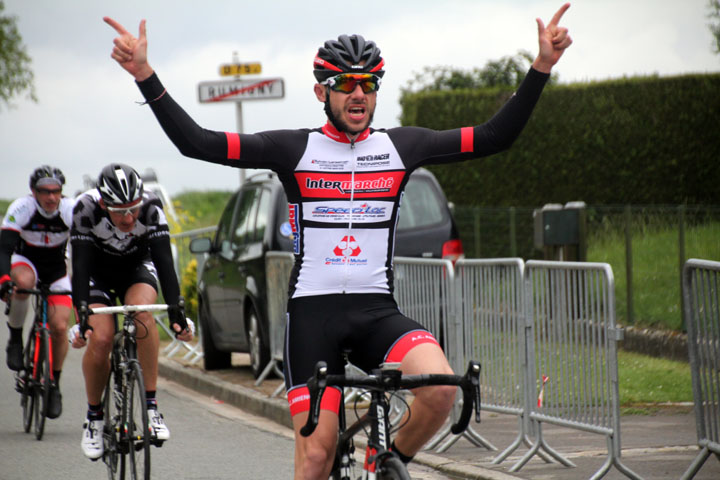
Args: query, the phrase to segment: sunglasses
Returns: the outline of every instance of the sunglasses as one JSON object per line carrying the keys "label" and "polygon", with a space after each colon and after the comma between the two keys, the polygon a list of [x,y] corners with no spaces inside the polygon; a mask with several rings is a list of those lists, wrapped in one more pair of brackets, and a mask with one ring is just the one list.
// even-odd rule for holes
{"label": "sunglasses", "polygon": [[348,94],[352,93],[355,89],[359,84],[364,94],[366,94],[378,91],[381,83],[381,78],[376,75],[367,73],[357,74],[347,73],[328,78],[320,84],[327,85],[331,90]]}
{"label": "sunglasses", "polygon": [[45,195],[58,195],[62,193],[62,189],[52,189],[36,188],[35,190],[38,194]]}
{"label": "sunglasses", "polygon": [[118,207],[106,206],[107,210],[111,213],[120,214],[121,216],[130,215],[134,215],[139,212],[140,208],[143,203],[142,199],[139,203],[130,207]]}

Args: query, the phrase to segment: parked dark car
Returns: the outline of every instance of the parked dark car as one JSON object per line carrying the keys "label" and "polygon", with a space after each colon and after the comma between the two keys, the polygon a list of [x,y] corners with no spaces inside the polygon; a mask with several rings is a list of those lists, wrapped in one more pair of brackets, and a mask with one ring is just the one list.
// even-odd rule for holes
{"label": "parked dark car", "polygon": [[[189,245],[192,253],[206,253],[198,284],[199,321],[202,334],[205,370],[210,370],[231,367],[231,352],[246,352],[250,354],[252,372],[257,378],[270,360],[270,338],[265,277],[265,253],[271,250],[292,251],[293,244],[288,217],[287,200],[280,182],[274,173],[261,173],[250,177],[230,199],[223,212],[214,238],[197,238]],[[462,245],[447,201],[437,180],[428,170],[420,169],[413,173],[407,185],[400,212],[395,251],[396,256],[447,258],[455,260],[462,255]]]}

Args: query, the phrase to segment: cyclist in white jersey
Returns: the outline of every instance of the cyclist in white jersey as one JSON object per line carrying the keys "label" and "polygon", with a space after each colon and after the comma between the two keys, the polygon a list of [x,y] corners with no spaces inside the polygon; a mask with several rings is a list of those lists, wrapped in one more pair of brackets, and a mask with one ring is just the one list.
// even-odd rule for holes
{"label": "cyclist in white jersey", "polygon": [[[74,200],[62,196],[62,190],[66,178],[58,168],[45,165],[34,170],[30,177],[30,195],[18,199],[11,203],[5,215],[0,232],[0,296],[4,301],[14,288],[33,289],[40,282],[50,286],[51,291],[70,291],[70,281],[67,273],[66,250],[72,218]],[[61,371],[68,348],[66,334],[72,303],[68,295],[50,295],[48,299],[49,315],[48,322],[51,335],[53,358],[53,382],[49,393],[48,418],[57,418],[62,413],[62,397],[59,387]],[[22,351],[23,347],[22,338],[24,322],[28,312],[29,300],[28,295],[12,294],[11,308],[8,317],[10,336],[6,350],[8,368],[17,371],[23,368]]]}
{"label": "cyclist in white jersey", "polygon": [[[111,17],[104,20],[118,32],[111,55],[133,78],[168,137],[185,156],[241,168],[267,168],[277,172],[288,198],[295,243],[295,265],[291,276],[284,360],[284,371],[295,434],[295,479],[327,478],[333,459],[338,423],[339,395],[326,395],[317,430],[307,439],[298,433],[308,415],[307,381],[317,360],[326,360],[330,373],[342,372],[342,353],[350,350],[350,361],[366,368],[384,361],[399,361],[404,374],[452,372],[439,343],[418,324],[400,313],[392,297],[392,263],[395,227],[403,189],[412,170],[426,164],[456,162],[486,156],[507,149],[522,131],[554,66],[572,41],[566,29],[557,25],[570,4],[562,5],[547,26],[538,18],[539,53],[521,86],[493,118],[481,125],[440,131],[411,127],[370,129],[385,63],[377,46],[359,35],[343,35],[319,48],[314,61],[315,97],[324,104],[328,120],[322,128],[266,131],[250,135],[203,129],[174,101],[148,62],[145,21],[141,21],[137,39]],[[416,391],[409,420],[398,433],[391,449],[407,462],[445,421],[454,401],[455,387],[428,387]],[[317,206],[331,206],[338,214],[331,217],[315,214]]]}

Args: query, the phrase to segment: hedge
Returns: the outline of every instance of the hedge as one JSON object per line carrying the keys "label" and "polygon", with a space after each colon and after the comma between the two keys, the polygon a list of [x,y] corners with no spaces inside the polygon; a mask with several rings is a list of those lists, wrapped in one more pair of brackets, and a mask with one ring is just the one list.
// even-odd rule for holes
{"label": "hedge", "polygon": [[[529,123],[510,150],[488,158],[430,168],[437,176],[450,200],[460,205],[495,206],[534,206],[580,200],[593,204],[720,204],[720,73],[663,77],[639,77],[546,87]],[[402,102],[401,124],[443,129],[479,124],[492,116],[513,92],[509,90],[497,89],[478,91],[425,92],[406,95]]]}

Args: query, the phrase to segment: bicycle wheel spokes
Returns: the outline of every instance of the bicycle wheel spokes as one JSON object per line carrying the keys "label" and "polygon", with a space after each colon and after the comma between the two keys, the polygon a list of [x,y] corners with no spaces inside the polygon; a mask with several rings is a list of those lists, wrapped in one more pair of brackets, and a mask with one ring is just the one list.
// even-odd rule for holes
{"label": "bicycle wheel spokes", "polygon": [[32,381],[34,392],[34,399],[35,435],[38,441],[42,439],[48,409],[50,386],[50,382],[49,337],[48,331],[43,329],[39,331],[39,335],[37,338],[38,343],[35,347],[38,349],[35,356],[36,361],[35,370],[35,374]]}
{"label": "bicycle wheel spokes", "polygon": [[34,335],[30,335],[29,339],[23,352],[23,370],[17,373],[16,378],[16,383],[21,395],[21,406],[23,410],[23,425],[25,433],[29,433],[32,425],[34,405],[34,390],[32,386],[33,381],[31,377],[33,369],[33,360],[35,345]]}
{"label": "bicycle wheel spokes", "polygon": [[150,480],[150,434],[144,383],[139,363],[131,361],[126,386],[126,414],[125,418],[129,445],[129,461],[130,479],[135,480]]}
{"label": "bicycle wheel spokes", "polygon": [[118,461],[122,456],[118,439],[119,437],[120,425],[122,424],[121,411],[116,400],[121,390],[122,385],[116,382],[117,378],[113,368],[111,368],[107,384],[103,396],[102,402],[104,415],[103,436],[103,445],[104,447],[103,460],[107,467],[108,479],[113,480],[122,478],[119,473],[123,468],[119,468]]}

